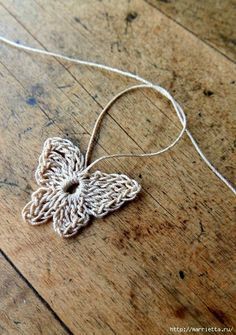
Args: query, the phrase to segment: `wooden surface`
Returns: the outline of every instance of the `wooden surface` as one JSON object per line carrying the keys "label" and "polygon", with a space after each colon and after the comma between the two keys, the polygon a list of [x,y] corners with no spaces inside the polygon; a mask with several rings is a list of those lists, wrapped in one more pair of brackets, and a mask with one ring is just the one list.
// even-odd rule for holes
{"label": "wooden surface", "polygon": [[0,318],[0,330],[1,334],[7,334],[11,335],[16,334],[60,334],[64,335],[68,333],[66,329],[60,324],[60,320],[57,319],[55,315],[45,303],[41,301],[41,299],[29,284],[27,285],[25,278],[22,278],[18,271],[16,271],[9,263],[9,259],[6,259],[4,255],[0,252],[0,285],[1,289],[0,294],[1,303]]}
{"label": "wooden surface", "polygon": [[199,38],[216,49],[230,59],[235,61],[236,45],[235,18],[235,8],[236,4],[234,0],[227,0],[223,1],[219,0],[200,0],[196,1],[192,0],[182,0],[178,1],[164,0],[145,0],[150,4],[187,29]]}
{"label": "wooden surface", "polygon": [[[43,142],[49,136],[69,137],[85,151],[96,117],[101,109],[112,96],[133,81],[100,71],[26,53],[0,44],[0,122],[1,128],[0,207],[1,213],[0,246],[5,256],[1,259],[0,328],[3,334],[94,334],[171,334],[170,327],[235,327],[235,235],[234,196],[204,164],[186,136],[172,151],[155,158],[141,159],[123,159],[100,163],[98,168],[104,171],[125,173],[141,182],[143,189],[139,197],[120,210],[101,220],[96,220],[77,237],[69,240],[61,239],[54,233],[50,224],[33,228],[22,222],[20,212],[35,188],[34,172]],[[90,1],[2,0],[0,8],[0,34],[22,43],[104,63],[132,71],[167,88],[184,108],[188,118],[188,127],[204,152],[214,165],[233,183],[234,179],[235,130],[233,112],[236,100],[235,88],[236,72],[233,61],[234,51],[231,41],[233,2],[224,0],[225,12],[223,16],[213,15],[207,20],[209,9],[217,13],[217,2],[205,1],[190,10],[196,14],[189,16],[189,10],[183,10],[187,1]],[[112,107],[103,125],[93,158],[105,153],[126,152],[148,152],[167,145],[179,130],[179,123],[168,103],[157,94],[146,90],[129,94]],[[221,33],[228,37],[222,44]],[[210,37],[205,33],[212,27]]]}

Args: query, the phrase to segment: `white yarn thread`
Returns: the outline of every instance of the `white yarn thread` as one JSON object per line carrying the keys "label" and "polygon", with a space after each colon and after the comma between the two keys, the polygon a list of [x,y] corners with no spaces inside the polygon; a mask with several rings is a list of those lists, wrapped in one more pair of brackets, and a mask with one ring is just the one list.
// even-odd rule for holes
{"label": "white yarn thread", "polygon": [[[74,63],[88,66],[104,70],[122,75],[126,77],[134,79],[146,85],[137,85],[130,87],[116,95],[106,106],[101,113],[95,125],[90,141],[87,152],[89,152],[94,138],[97,127],[100,122],[102,117],[105,113],[111,104],[116,100],[122,95],[129,91],[137,88],[146,87],[151,88],[157,91],[166,97],[172,104],[183,127],[180,133],[177,137],[174,142],[173,142],[165,148],[156,152],[152,153],[142,154],[119,154],[103,156],[99,158],[89,165],[86,169],[87,170],[102,160],[117,157],[134,157],[155,156],[160,154],[171,149],[182,137],[184,132],[187,134],[196,150],[199,154],[202,159],[219,179],[236,195],[236,189],[229,182],[210,162],[205,156],[189,131],[186,127],[186,118],[185,114],[180,106],[174,99],[167,90],[156,84],[154,84],[147,80],[135,74],[102,64],[97,63],[78,59],[62,55],[61,54],[40,49],[29,47],[12,41],[0,36],[0,41],[1,41],[11,46],[27,51],[53,57],[64,60]],[[86,163],[89,156],[86,153]]]}
{"label": "white yarn thread", "polygon": [[182,129],[179,134],[176,138],[171,144],[164,148],[158,151],[153,153],[135,154],[126,153],[122,154],[116,154],[103,156],[99,158],[93,162],[88,166],[87,165],[90,153],[92,149],[92,145],[94,141],[94,138],[96,134],[103,117],[108,110],[115,101],[123,95],[129,91],[138,89],[143,88],[151,88],[156,90],[160,93],[159,87],[157,88],[152,85],[144,84],[139,85],[135,85],[128,88],[120,92],[109,101],[100,114],[95,124],[91,135],[86,154],[85,159],[85,166],[87,166],[86,171],[96,164],[100,161],[106,159],[112,158],[129,157],[145,157],[156,156],[169,150],[182,138],[183,134],[186,129],[186,117],[183,111],[177,104],[171,96],[172,100],[168,97],[172,103],[182,125]]}

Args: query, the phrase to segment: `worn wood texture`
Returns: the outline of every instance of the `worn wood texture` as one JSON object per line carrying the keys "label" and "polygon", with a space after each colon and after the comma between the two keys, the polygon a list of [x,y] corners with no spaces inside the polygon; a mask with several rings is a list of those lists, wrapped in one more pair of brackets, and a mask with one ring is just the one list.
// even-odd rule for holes
{"label": "worn wood texture", "polygon": [[37,335],[41,334],[43,335],[47,334],[54,335],[68,334],[68,332],[61,326],[59,321],[55,319],[55,317],[41,301],[39,298],[18,274],[5,258],[0,251],[0,288],[1,286],[0,295],[0,302],[1,306],[0,311],[0,333],[3,335],[28,334]]}
{"label": "worn wood texture", "polygon": [[236,60],[236,41],[235,20],[236,0],[201,0],[197,1],[191,0],[179,0],[175,1],[169,0],[144,0],[156,8],[164,13],[171,18],[196,35],[201,39],[215,48],[234,61]]}
{"label": "worn wood texture", "polygon": [[[60,239],[53,231],[50,225],[31,227],[21,222],[20,210],[29,199],[31,190],[35,189],[34,172],[43,141],[50,136],[68,137],[85,150],[95,119],[102,107],[115,93],[132,83],[128,80],[103,72],[29,54],[0,45],[0,66],[1,182],[0,187],[2,222],[0,229],[0,246],[16,266],[74,334],[168,334],[171,326],[235,326],[234,277],[232,270],[234,266],[235,236],[233,208],[234,196],[203,163],[186,137],[170,152],[156,158],[144,159],[122,159],[99,163],[98,167],[105,172],[123,172],[140,181],[144,189],[137,200],[102,220],[96,220],[77,237],[69,240]],[[41,0],[33,1],[8,0],[2,2],[0,10],[1,19],[0,34],[30,45],[101,62],[132,71],[169,89],[186,110],[189,128],[207,156],[228,179],[234,182],[234,128],[232,111],[235,105],[235,68],[232,62],[144,1],[51,1]],[[113,107],[103,124],[94,158],[106,153],[123,152],[152,151],[169,143],[179,130],[179,124],[168,103],[157,94],[144,90],[126,96]]]}

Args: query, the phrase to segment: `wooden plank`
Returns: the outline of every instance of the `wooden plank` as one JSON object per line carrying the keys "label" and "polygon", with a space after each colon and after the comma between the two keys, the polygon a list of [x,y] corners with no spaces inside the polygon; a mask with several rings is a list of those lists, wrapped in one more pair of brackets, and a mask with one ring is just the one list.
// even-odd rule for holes
{"label": "wooden plank", "polygon": [[69,334],[70,332],[65,329],[46,306],[13,268],[0,251],[0,288],[1,286],[0,295],[0,331],[2,335],[27,334],[37,335],[42,334],[54,335],[55,334]]}
{"label": "wooden plank", "polygon": [[[19,211],[29,197],[29,192],[34,188],[33,173],[43,140],[50,136],[58,135],[71,137],[85,149],[97,113],[113,93],[126,86],[128,82],[114,76],[36,57],[1,46],[1,85],[7,89],[0,91],[2,135],[0,142],[2,153],[1,209],[4,214],[4,223],[1,227],[1,246],[40,293],[50,304],[64,322],[77,334],[85,333],[124,334],[129,329],[129,334],[166,334],[170,326],[233,325],[234,306],[233,301],[233,278],[231,270],[233,266],[233,196],[203,164],[186,138],[174,151],[157,159],[116,161],[100,164],[101,169],[111,172],[125,172],[143,181],[143,191],[138,200],[103,220],[97,220],[76,239],[67,241],[59,239],[48,226],[34,228],[20,223]],[[49,3],[14,2],[7,1],[1,9],[3,20],[1,34],[16,40],[20,38],[29,44],[38,46],[42,43],[48,48],[74,54],[80,53],[84,58],[96,59],[128,68],[129,64],[137,64],[140,73],[154,82],[159,75],[160,83],[174,91],[176,96],[186,105],[191,127],[199,140],[216,164],[229,178],[234,179],[228,163],[233,157],[233,132],[231,110],[234,103],[233,93],[226,102],[224,92],[233,92],[234,67],[229,62],[159,13],[154,13],[149,6],[140,1],[133,2],[132,7],[121,1],[118,8],[114,8],[114,3],[99,3],[92,7],[86,4],[81,8],[70,2],[72,18],[68,15],[69,9],[57,3],[57,10]],[[154,94],[146,92],[126,97],[116,105],[104,125],[95,155],[100,155],[106,152],[137,150],[155,150],[155,145],[163,145],[178,131],[178,121],[168,121],[167,103],[157,100]],[[132,9],[139,14],[126,33],[126,18]],[[137,52],[115,50],[111,48],[118,35],[124,48]],[[168,36],[172,37],[173,51],[163,49]],[[161,38],[154,51],[149,47],[156,44],[155,32],[158,26]],[[165,70],[151,66],[150,62],[160,63],[166,60]],[[135,115],[141,119],[135,123],[133,116],[134,110],[129,111],[136,101]],[[213,95],[203,94],[206,89],[215,91]],[[156,139],[156,134],[162,132],[166,137]],[[78,22],[78,18],[89,29],[87,30]],[[179,40],[185,40],[183,49]],[[146,47],[146,34],[150,44]],[[106,18],[108,13],[110,29]],[[94,24],[89,26],[86,19]],[[147,21],[152,14],[152,22]],[[173,81],[172,72],[176,77]]]}
{"label": "wooden plank", "polygon": [[177,22],[192,32],[201,39],[219,51],[230,59],[235,61],[236,57],[235,18],[235,0],[229,0],[224,1],[216,0],[209,0],[205,1],[183,0],[174,1],[168,0],[144,0],[149,4],[161,11],[169,17]]}
{"label": "wooden plank", "polygon": [[[113,23],[107,23],[106,10],[112,13],[113,3],[107,3],[102,15],[98,6],[93,9],[98,12],[97,18],[93,12],[86,10],[87,6],[78,5],[78,2],[68,1],[60,6],[60,2],[49,3],[41,1],[39,6],[35,3],[36,9],[32,14],[26,6],[16,15],[23,19],[23,15],[33,16],[32,21],[36,20],[41,28],[39,32],[36,26],[31,27],[31,33],[37,38],[41,37],[41,43],[48,42],[46,46],[62,51],[67,49],[69,54],[79,54],[83,58],[88,58],[107,63],[115,62],[119,68],[126,68],[139,73],[154,82],[158,82],[173,92],[177,99],[184,104],[190,125],[194,122],[195,127],[191,130],[209,159],[213,162],[227,178],[233,181],[234,176],[233,167],[224,163],[233,161],[234,139],[232,120],[228,120],[234,107],[235,101],[234,95],[235,87],[234,74],[235,70],[232,64],[205,46],[199,41],[172,22],[166,19],[167,25],[162,27],[164,36],[159,40],[156,32],[164,19],[163,15],[158,15],[159,21],[155,18],[155,27],[151,21],[149,25],[141,15],[143,8],[142,2],[138,5],[133,3],[131,8],[126,2],[120,4],[120,16],[117,20],[120,26],[123,49],[130,50],[122,53],[111,47],[118,40],[116,29],[105,29]],[[104,105],[111,96],[119,89],[126,87],[127,83],[124,79],[76,66],[69,66],[69,72],[80,80],[71,81],[69,87],[65,87],[63,91],[77,107],[80,114],[79,119],[85,114],[90,129],[92,128],[97,110],[91,110],[89,114],[84,108],[97,108],[96,104],[91,107],[92,103],[83,107],[75,94],[81,94],[81,88],[85,87],[85,92],[89,91],[92,97],[96,97],[97,102]],[[147,136],[142,139],[146,152],[151,143],[153,150],[158,146],[165,136],[161,138],[157,137],[155,144],[147,135],[147,131],[163,131],[169,124],[158,129],[151,128],[160,123],[160,114],[150,114],[153,125],[149,123],[140,111],[137,117],[137,122],[141,125],[131,134],[140,137],[143,133]],[[87,25],[89,21],[94,23],[88,32],[74,19],[78,11],[88,19],[83,19]],[[127,34],[124,29],[126,25],[126,16],[133,11],[138,12],[137,22],[134,21]],[[138,46],[142,51],[142,57],[138,56],[135,40],[144,24],[148,25],[140,37]],[[150,29],[153,33],[149,37],[151,46],[157,43],[157,48],[151,52],[145,41],[145,35]],[[48,37],[45,22],[53,19],[53,26],[58,28]],[[167,109],[167,106],[157,100],[155,96],[151,96],[153,101],[156,105]],[[164,37],[169,34],[174,38],[169,42],[169,47],[165,48],[166,41]],[[126,117],[133,119],[132,110],[129,115],[130,106],[125,106]],[[124,119],[119,108],[116,117],[119,122]],[[215,121],[215,112],[220,120],[224,120],[223,124]],[[116,90],[111,91],[112,83],[116,79]],[[175,35],[176,31],[182,31],[178,40]],[[186,38],[187,44],[180,43],[182,38]],[[153,13],[152,9],[147,6],[147,13]],[[224,70],[217,72],[220,63]],[[231,96],[226,102],[224,98],[226,94]],[[193,66],[193,59],[197,59],[197,65]],[[225,125],[231,123],[229,128],[225,129]],[[66,31],[71,33],[69,40]],[[36,15],[43,9],[42,15]],[[137,62],[130,62],[133,57]],[[195,113],[190,112],[195,107]],[[103,40],[98,39],[102,34]],[[62,77],[60,75],[60,80],[67,79]],[[83,86],[76,87],[76,83]],[[224,80],[221,79],[224,71]],[[102,48],[106,50],[105,56]],[[174,54],[176,48],[179,52]],[[151,103],[147,109],[152,108]],[[64,21],[64,25],[58,24]],[[100,82],[104,83],[102,88]],[[134,63],[134,67],[129,66]],[[80,99],[84,99],[84,94]],[[135,102],[131,101],[131,106]],[[127,146],[126,142],[123,147]],[[69,15],[70,11],[73,15]]]}

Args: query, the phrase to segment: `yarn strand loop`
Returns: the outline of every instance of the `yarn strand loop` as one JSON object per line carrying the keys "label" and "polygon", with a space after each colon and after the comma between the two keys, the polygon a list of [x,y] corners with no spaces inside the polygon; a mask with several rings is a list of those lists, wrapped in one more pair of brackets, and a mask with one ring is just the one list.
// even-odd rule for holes
{"label": "yarn strand loop", "polygon": [[[7,39],[1,36],[0,37],[0,41],[13,47],[29,52],[35,53],[60,59],[70,62],[95,68],[118,74],[135,80],[143,84],[139,85],[134,85],[122,91],[110,100],[100,114],[95,124],[89,143],[85,159],[85,170],[89,170],[93,166],[102,160],[117,157],[145,157],[156,156],[169,150],[180,140],[185,131],[196,150],[202,159],[217,177],[236,195],[236,189],[210,162],[203,153],[190,132],[186,126],[186,115],[180,106],[166,89],[143,78],[136,74],[106,65],[65,56],[58,53],[52,52],[23,45]],[[89,160],[95,136],[101,121],[104,115],[113,103],[124,94],[132,90],[138,89],[139,88],[151,88],[157,91],[167,98],[172,104],[182,125],[182,130],[173,142],[165,148],[153,153],[137,154],[118,154],[103,156],[94,161],[89,165],[87,165]]]}

